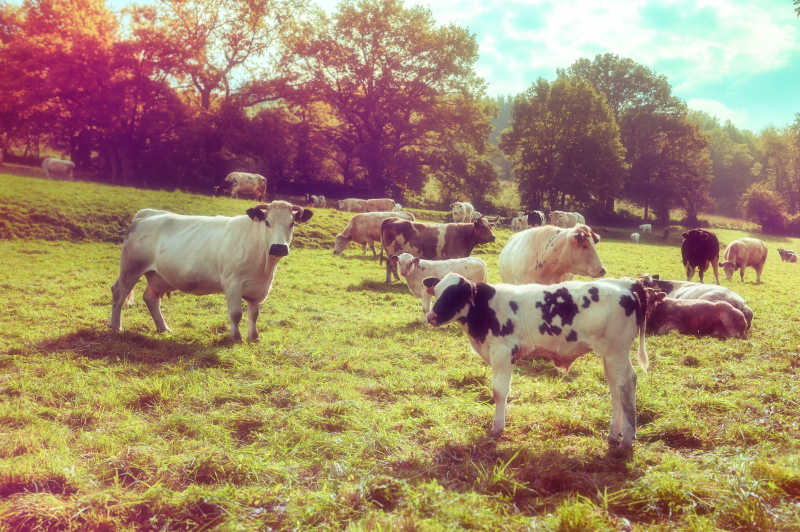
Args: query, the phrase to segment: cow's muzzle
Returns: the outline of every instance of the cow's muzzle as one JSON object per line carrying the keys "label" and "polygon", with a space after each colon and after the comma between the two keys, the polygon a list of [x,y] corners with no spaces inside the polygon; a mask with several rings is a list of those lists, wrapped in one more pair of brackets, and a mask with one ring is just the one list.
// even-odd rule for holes
{"label": "cow's muzzle", "polygon": [[288,245],[284,244],[274,244],[270,246],[269,255],[272,256],[283,257],[288,255],[289,249]]}
{"label": "cow's muzzle", "polygon": [[433,312],[429,312],[426,317],[428,323],[434,326],[438,326],[439,324],[437,315]]}

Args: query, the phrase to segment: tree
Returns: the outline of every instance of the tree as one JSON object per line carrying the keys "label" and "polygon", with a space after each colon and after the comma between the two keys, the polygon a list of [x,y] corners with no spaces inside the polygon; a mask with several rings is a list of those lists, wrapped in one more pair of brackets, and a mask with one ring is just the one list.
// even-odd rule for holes
{"label": "tree", "polygon": [[[294,81],[285,95],[291,103],[303,105],[312,100],[329,105],[339,123],[327,129],[329,137],[339,152],[338,158],[348,164],[341,169],[345,180],[352,183],[360,181],[368,183],[372,193],[397,195],[407,188],[419,190],[424,182],[426,165],[439,160],[441,141],[457,149],[459,144],[449,137],[471,128],[481,129],[491,118],[482,112],[483,83],[474,75],[473,67],[477,57],[477,46],[474,36],[458,26],[437,27],[429,10],[420,7],[404,8],[402,0],[345,0],[331,21],[322,12],[293,37],[290,44],[297,60],[286,64],[287,76]],[[484,150],[468,137],[461,140],[480,153]],[[478,121],[473,124],[463,122],[464,117]]]}
{"label": "tree", "polygon": [[742,197],[740,207],[748,218],[757,222],[761,225],[764,232],[780,232],[784,227],[786,215],[785,205],[781,198],[766,183],[760,182],[750,186]]}
{"label": "tree", "polygon": [[604,202],[621,191],[623,176],[626,170],[624,149],[619,139],[619,131],[613,116],[603,97],[596,92],[586,80],[561,76],[552,85],[541,78],[523,94],[515,99],[512,110],[512,127],[501,135],[500,147],[514,162],[522,204],[530,208],[540,208],[546,199],[551,208],[564,206],[568,200],[583,205],[597,201]]}

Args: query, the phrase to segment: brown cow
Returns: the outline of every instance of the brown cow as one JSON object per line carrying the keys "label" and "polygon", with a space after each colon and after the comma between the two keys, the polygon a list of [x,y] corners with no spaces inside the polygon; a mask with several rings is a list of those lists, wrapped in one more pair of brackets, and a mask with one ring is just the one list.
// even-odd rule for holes
{"label": "brown cow", "polygon": [[743,313],[725,301],[710,301],[698,299],[684,299],[664,298],[648,317],[647,330],[649,334],[664,334],[670,330],[677,330],[680,334],[724,338],[734,337],[745,338],[748,327],[747,321]]}
{"label": "brown cow", "polygon": [[[469,256],[475,245],[494,241],[495,237],[486,218],[481,218],[471,223],[447,223],[443,224],[411,222],[390,217],[381,224],[381,242],[389,257],[405,252],[410,253],[417,257],[430,260],[437,259],[457,258]],[[392,272],[398,280],[399,278],[390,261],[387,261],[386,274],[386,284],[390,283]]]}
{"label": "brown cow", "polygon": [[745,267],[754,267],[757,277],[756,282],[761,283],[760,278],[763,267],[767,257],[767,246],[763,241],[755,238],[740,238],[730,243],[725,249],[723,255],[724,261],[719,264],[725,270],[726,280],[730,280],[734,272],[739,268],[741,281],[743,281]]}

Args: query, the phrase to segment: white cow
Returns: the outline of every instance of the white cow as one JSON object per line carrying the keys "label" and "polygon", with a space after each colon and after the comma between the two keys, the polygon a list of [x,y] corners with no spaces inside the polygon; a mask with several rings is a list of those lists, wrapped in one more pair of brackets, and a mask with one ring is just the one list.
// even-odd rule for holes
{"label": "white cow", "polygon": [[73,162],[50,157],[48,157],[42,161],[41,166],[47,178],[51,178],[73,180],[75,164]]}
{"label": "white cow", "polygon": [[513,234],[499,255],[499,269],[501,278],[504,283],[517,284],[535,283],[550,284],[568,280],[574,274],[602,277],[606,272],[595,248],[595,243],[599,242],[600,237],[584,224],[569,228],[560,228],[550,225],[529,229]]}
{"label": "white cow", "polygon": [[430,311],[432,297],[423,284],[424,279],[430,277],[442,278],[449,273],[457,273],[475,283],[485,282],[487,278],[487,267],[484,261],[476,257],[470,257],[436,260],[427,260],[416,257],[409,253],[403,253],[391,257],[392,264],[397,266],[400,274],[406,281],[410,292],[416,297],[421,299],[423,316]]}
{"label": "white cow", "polygon": [[122,246],[119,277],[112,287],[112,308],[109,326],[116,331],[121,331],[121,307],[141,275],[147,277],[147,286],[143,297],[159,332],[170,331],[160,311],[161,295],[178,290],[194,294],[225,293],[229,312],[231,337],[240,341],[239,323],[242,316],[242,298],[248,303],[248,340],[258,341],[256,322],[260,307],[270,291],[278,261],[289,253],[294,224],[308,221],[313,211],[282,201],[274,201],[248,209],[246,214],[233,217],[188,216],[154,209],[142,209],[136,213]]}
{"label": "white cow", "polygon": [[576,212],[552,211],[550,214],[550,223],[558,227],[569,228],[579,224],[585,224],[585,220],[582,214]]}
{"label": "white cow", "polygon": [[472,214],[475,210],[473,205],[468,202],[454,202],[451,206],[451,214],[454,223],[467,223],[472,221]]}
{"label": "white cow", "polygon": [[605,279],[588,282],[572,281],[549,286],[536,284],[518,285],[473,283],[454,272],[442,278],[426,278],[424,284],[438,298],[426,320],[435,327],[455,320],[467,334],[472,348],[491,367],[495,412],[491,433],[497,436],[505,427],[506,403],[510,388],[513,364],[522,357],[533,356],[550,358],[559,367],[567,370],[577,357],[590,351],[597,351],[601,356],[611,395],[612,410],[608,442],[619,442],[616,451],[626,453],[632,448],[636,427],[635,393],[636,377],[630,359],[630,351],[635,335],[639,335],[638,359],[645,372],[649,362],[645,344],[645,330],[648,311],[663,294],[646,289],[640,281]]}
{"label": "white cow", "polygon": [[630,234],[630,239],[632,242],[639,243],[640,239],[640,234],[637,232],[635,232]]}
{"label": "white cow", "polygon": [[412,213],[403,211],[399,212],[392,211],[390,212],[370,212],[355,214],[340,234],[336,235],[334,245],[334,254],[340,254],[348,245],[351,242],[362,244],[364,255],[369,244],[374,257],[378,257],[374,247],[374,242],[381,242],[381,225],[384,220],[393,217],[411,221],[415,221],[415,217]]}
{"label": "white cow", "polygon": [[652,232],[652,224],[648,223],[644,224],[640,224],[638,228],[638,229],[640,233],[645,233]]}
{"label": "white cow", "polygon": [[367,200],[356,198],[346,198],[338,201],[338,209],[349,212],[366,212],[368,211],[366,202]]}
{"label": "white cow", "polygon": [[395,210],[397,203],[393,199],[389,198],[377,198],[373,199],[369,199],[365,200],[366,210],[368,212],[386,212]]}
{"label": "white cow", "polygon": [[234,199],[242,196],[254,198],[259,201],[263,201],[266,199],[267,183],[267,179],[261,174],[235,171],[230,173],[225,177],[225,181],[231,188],[231,195]]}
{"label": "white cow", "polygon": [[322,208],[326,207],[326,199],[324,195],[311,195],[310,197],[312,205],[312,207],[321,208]]}

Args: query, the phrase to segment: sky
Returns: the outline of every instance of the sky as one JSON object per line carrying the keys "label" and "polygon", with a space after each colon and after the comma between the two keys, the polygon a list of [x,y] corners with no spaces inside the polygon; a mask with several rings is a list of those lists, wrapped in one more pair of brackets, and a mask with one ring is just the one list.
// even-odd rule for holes
{"label": "sky", "polygon": [[[479,46],[478,74],[485,79],[489,95],[514,95],[526,90],[538,77],[553,81],[557,68],[566,68],[579,58],[590,58],[608,52],[631,59],[666,77],[672,86],[674,95],[684,100],[690,108],[704,111],[724,122],[729,120],[739,128],[758,132],[769,126],[781,128],[793,123],[800,110],[800,20],[795,13],[792,0],[488,0],[405,0],[405,6],[419,5],[429,8],[437,24],[457,24],[474,34]],[[336,10],[337,0],[316,0],[317,4],[331,14]]]}

